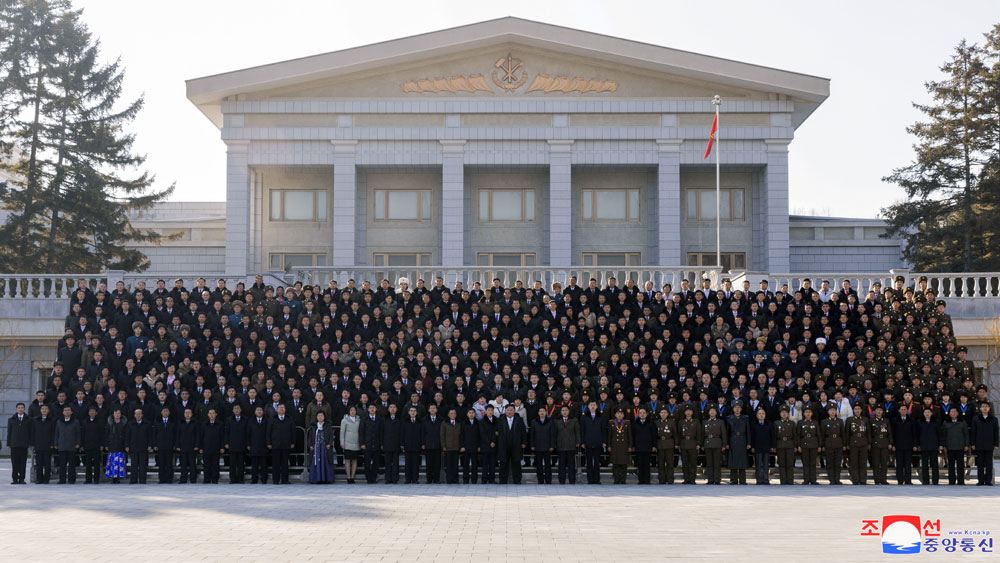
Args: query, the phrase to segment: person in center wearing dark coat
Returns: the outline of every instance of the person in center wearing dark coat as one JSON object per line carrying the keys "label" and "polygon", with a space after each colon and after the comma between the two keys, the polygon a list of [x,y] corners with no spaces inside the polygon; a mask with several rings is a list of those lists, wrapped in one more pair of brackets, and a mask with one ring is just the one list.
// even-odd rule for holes
{"label": "person in center wearing dark coat", "polygon": [[650,478],[652,459],[652,453],[656,448],[656,440],[657,432],[656,425],[649,417],[646,407],[639,407],[639,417],[631,426],[631,431],[639,484],[650,484]]}
{"label": "person in center wearing dark coat", "polygon": [[278,404],[276,411],[276,416],[269,422],[267,446],[272,454],[272,483],[277,484],[290,484],[288,464],[290,451],[295,442],[295,427],[292,417],[286,414],[286,408],[284,404]]}
{"label": "person in center wearing dark coat", "polygon": [[268,429],[269,421],[264,414],[264,407],[259,405],[254,408],[254,415],[248,422],[248,449],[251,461],[251,471],[252,477],[251,484],[266,484],[268,479],[267,465],[268,449]]}
{"label": "person in center wearing dark coat", "polygon": [[932,409],[924,409],[922,413],[922,419],[917,424],[917,431],[920,454],[921,472],[921,482],[925,485],[939,485],[939,474],[938,453],[944,451],[941,439],[942,435],[941,423],[936,420]]}
{"label": "person in center wearing dark coat", "polygon": [[426,418],[423,422],[423,450],[426,460],[426,475],[427,483],[440,483],[441,463],[441,443],[440,432],[442,421],[436,404],[432,404],[427,407],[428,413]]}
{"label": "person in center wearing dark coat", "polygon": [[952,406],[949,410],[946,421],[942,423],[941,429],[942,435],[942,444],[947,452],[948,472],[949,485],[965,485],[965,456],[969,449],[969,425],[960,417],[958,407]]}
{"label": "person in center wearing dark coat", "polygon": [[73,409],[66,405],[63,409],[63,417],[56,422],[55,433],[55,443],[57,447],[59,471],[59,484],[76,484],[76,455],[81,443],[81,429],[79,421],[73,415]]}
{"label": "person in center wearing dark coat", "polygon": [[200,441],[201,426],[195,418],[193,408],[189,407],[183,410],[183,420],[179,422],[176,428],[177,437],[176,447],[180,460],[180,483],[197,483],[198,471],[196,462],[198,445]]}
{"label": "person in center wearing dark coat", "polygon": [[109,418],[104,435],[104,449],[107,454],[107,461],[105,467],[105,478],[111,479],[113,483],[118,484],[122,478],[126,477],[126,462],[125,455],[126,445],[125,438],[127,421],[123,412],[116,407]]}
{"label": "person in center wearing dark coat", "polygon": [[202,424],[198,449],[202,456],[203,461],[204,483],[218,484],[220,471],[219,466],[220,458],[224,451],[224,424],[218,418],[218,409],[210,408],[208,412],[208,420]]}
{"label": "person in center wearing dark coat", "polygon": [[102,460],[101,449],[104,444],[104,432],[108,421],[98,419],[98,410],[95,405],[88,408],[88,414],[81,427],[81,446],[84,452],[85,478],[85,483],[98,484],[102,470]]}
{"label": "person in center wearing dark coat", "polygon": [[28,448],[31,441],[31,427],[32,421],[26,413],[25,403],[17,403],[15,414],[8,419],[7,432],[7,444],[11,452],[12,476],[12,484],[25,484],[27,457]]}
{"label": "person in center wearing dark coat", "polygon": [[727,462],[727,466],[730,471],[730,484],[747,485],[746,472],[748,466],[748,453],[751,447],[749,441],[749,429],[750,421],[748,417],[742,413],[742,401],[734,400],[731,407],[733,412],[726,418],[729,444]]}
{"label": "person in center wearing dark coat", "polygon": [[401,436],[402,448],[405,455],[405,484],[418,484],[422,450],[424,439],[424,427],[421,420],[417,416],[417,408],[411,405],[408,409],[408,417],[402,421]]}
{"label": "person in center wearing dark coat", "polygon": [[174,470],[174,454],[177,447],[177,426],[171,415],[171,409],[167,407],[162,407],[160,417],[153,423],[154,435],[154,449],[158,471],[159,484],[168,484],[173,482]]}
{"label": "person in center wearing dark coat", "polygon": [[359,439],[363,457],[364,471],[366,482],[372,484],[377,483],[379,459],[381,455],[381,444],[383,419],[377,415],[377,404],[369,404],[367,411],[361,418],[359,426]]}
{"label": "person in center wearing dark coat", "polygon": [[977,474],[978,479],[977,486],[992,486],[994,477],[993,470],[993,455],[1000,445],[1000,430],[996,416],[991,414],[991,408],[988,402],[984,401],[979,404],[979,415],[974,417],[972,422],[970,439],[972,447],[976,454]]}
{"label": "person in center wearing dark coat", "polygon": [[458,464],[462,440],[462,425],[458,418],[456,409],[450,408],[447,413],[447,420],[443,422],[440,428],[440,437],[443,455],[444,468],[446,477],[445,480],[447,484],[457,484],[459,480]]}
{"label": "person in center wearing dark coat", "polygon": [[571,415],[570,406],[563,405],[560,409],[560,418],[553,421],[556,428],[556,446],[558,453],[558,472],[560,484],[565,484],[568,480],[570,484],[576,484],[576,476],[575,457],[580,445],[580,430],[579,421]]}
{"label": "person in center wearing dark coat", "polygon": [[505,414],[497,423],[497,447],[500,464],[500,484],[507,484],[509,477],[513,484],[520,484],[522,475],[521,458],[527,443],[527,433],[523,417],[516,414],[516,410],[513,404],[508,404],[505,408]]}
{"label": "person in center wearing dark coat", "polygon": [[381,447],[384,457],[384,472],[386,484],[399,484],[399,457],[402,452],[401,432],[402,428],[402,420],[398,415],[398,406],[390,401],[387,408],[388,413],[385,418],[382,425],[382,434],[380,439]]}
{"label": "person in center wearing dark coat", "polygon": [[462,479],[464,484],[477,484],[479,477],[480,439],[480,427],[474,410],[470,408],[465,413],[466,419],[462,424],[460,449],[462,472]]}
{"label": "person in center wearing dark coat", "polygon": [[909,414],[909,410],[906,405],[900,405],[898,411],[899,416],[891,421],[893,439],[890,448],[895,451],[897,485],[912,484],[912,462],[913,452],[918,450],[916,421]]}
{"label": "person in center wearing dark coat", "polygon": [[479,448],[481,453],[482,475],[482,484],[491,484],[495,483],[495,477],[497,458],[497,437],[499,421],[495,415],[495,410],[493,405],[487,405],[485,408],[485,413],[482,419],[478,423],[480,431],[480,443]]}
{"label": "person in center wearing dark coat", "polygon": [[591,401],[588,405],[588,410],[580,419],[580,435],[585,454],[585,462],[588,484],[600,484],[600,457],[606,447],[606,441],[607,433],[605,425],[605,418],[598,411],[598,405],[596,401]]}
{"label": "person in center wearing dark coat", "polygon": [[769,485],[769,456],[774,450],[772,423],[767,420],[767,414],[765,410],[759,408],[755,413],[756,420],[750,423],[749,431],[751,450],[754,456],[755,476],[757,485]]}
{"label": "person in center wearing dark coat", "polygon": [[231,484],[242,484],[245,476],[245,459],[248,449],[248,420],[243,414],[241,405],[235,404],[232,408],[232,416],[227,422],[224,435],[225,439],[225,447],[228,452],[229,460],[229,476]]}
{"label": "person in center wearing dark coat", "polygon": [[39,407],[40,417],[32,422],[31,431],[31,444],[35,453],[34,465],[36,474],[36,484],[48,484],[51,477],[51,466],[52,452],[56,450],[55,439],[55,420],[50,414],[49,404],[43,404]]}
{"label": "person in center wearing dark coat", "polygon": [[533,420],[530,425],[529,438],[531,449],[535,456],[534,460],[538,484],[552,484],[552,470],[551,466],[552,454],[555,450],[557,438],[555,425],[547,416],[545,407],[538,408],[538,417]]}
{"label": "person in center wearing dark coat", "polygon": [[147,479],[149,455],[153,450],[154,441],[152,424],[145,420],[142,408],[136,408],[133,413],[133,418],[126,426],[125,438],[126,452],[130,457],[131,464],[130,479],[130,484],[145,484]]}

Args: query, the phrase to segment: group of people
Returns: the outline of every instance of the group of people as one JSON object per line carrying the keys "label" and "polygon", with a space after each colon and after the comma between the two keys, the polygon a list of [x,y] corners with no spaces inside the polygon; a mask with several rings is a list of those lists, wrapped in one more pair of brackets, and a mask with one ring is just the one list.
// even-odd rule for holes
{"label": "group of people", "polygon": [[60,483],[74,483],[81,463],[87,484],[106,480],[145,483],[151,457],[160,483],[218,483],[224,466],[231,483],[289,483],[289,465],[301,465],[312,483],[332,483],[340,468],[350,484],[360,471],[365,482],[403,482],[453,483],[521,483],[523,467],[533,467],[538,483],[576,483],[578,455],[588,483],[601,483],[601,468],[610,465],[614,483],[625,483],[632,471],[640,482],[673,483],[679,465],[685,483],[695,483],[701,466],[707,484],[722,484],[722,466],[728,467],[730,484],[746,484],[752,466],[757,484],[768,484],[775,465],[780,484],[792,484],[799,465],[803,484],[817,484],[821,468],[830,484],[839,484],[845,467],[853,484],[885,484],[892,463],[898,484],[911,484],[916,459],[922,484],[938,484],[943,457],[950,484],[965,484],[966,456],[975,455],[977,485],[993,485],[992,460],[1000,435],[987,390],[954,337],[946,306],[922,277],[909,288],[901,275],[886,289],[875,283],[862,298],[847,280],[839,290],[803,279],[799,288],[722,284],[681,282],[680,287],[590,279],[585,288],[573,278],[545,289],[540,282],[445,287],[443,280],[371,284],[267,286],[259,275],[248,289],[241,283],[231,290],[222,279],[211,290],[200,277],[190,291],[182,283],[91,288],[82,280],[73,295],[53,370],[31,404],[19,404],[7,427],[15,483],[24,483],[28,453],[34,451],[35,483],[50,483],[54,461]]}

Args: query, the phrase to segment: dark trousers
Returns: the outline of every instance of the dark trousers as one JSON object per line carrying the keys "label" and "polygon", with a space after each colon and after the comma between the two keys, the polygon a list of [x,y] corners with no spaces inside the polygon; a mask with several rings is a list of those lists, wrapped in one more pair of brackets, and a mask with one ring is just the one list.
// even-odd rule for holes
{"label": "dark trousers", "polygon": [[366,482],[372,484],[377,482],[378,474],[378,462],[380,453],[374,449],[370,449],[366,448],[363,455],[364,471]]}
{"label": "dark trousers", "polygon": [[209,452],[207,450],[203,455],[203,463],[204,483],[219,483],[220,473],[219,463],[221,455],[216,451]]}
{"label": "dark trousers", "polygon": [[[198,471],[196,461],[196,452],[193,450],[186,451],[182,450],[179,455],[180,459],[180,483],[196,483],[198,474]],[[171,477],[173,472],[171,469]]]}
{"label": "dark trousers", "polygon": [[993,469],[992,450],[984,450],[976,449],[976,459],[978,483],[986,485],[992,485],[994,476],[993,473]]}
{"label": "dark trousers", "polygon": [[962,450],[947,450],[948,476],[949,485],[965,485],[965,452]]}
{"label": "dark trousers", "polygon": [[636,461],[638,481],[641,484],[649,484],[651,480],[651,466],[652,452],[636,452]]}
{"label": "dark trousers", "polygon": [[754,452],[755,479],[757,485],[769,484],[769,452],[765,450],[758,450]]}
{"label": "dark trousers", "polygon": [[536,453],[535,462],[537,482],[540,484],[552,484],[552,461],[551,452],[544,451],[539,453]]}
{"label": "dark trousers", "polygon": [[73,484],[76,482],[75,451],[59,451],[58,454],[59,476],[59,483],[62,484],[68,483]]}
{"label": "dark trousers", "polygon": [[390,484],[399,483],[399,455],[400,453],[398,449],[393,449],[393,450],[385,452],[384,456],[385,460],[385,467],[384,471],[385,475],[385,483]]}
{"label": "dark trousers", "polygon": [[419,473],[421,462],[421,455],[420,451],[405,451],[405,484],[418,483],[419,479]]}
{"label": "dark trousers", "polygon": [[705,448],[706,468],[706,473],[708,484],[721,484],[721,448],[711,447],[713,448]]}
{"label": "dark trousers", "polygon": [[166,449],[159,449],[156,454],[156,460],[158,471],[158,479],[160,484],[168,484],[173,482],[174,472],[174,458],[173,451]]}
{"label": "dark trousers", "polygon": [[826,464],[826,469],[829,480],[831,484],[840,484],[842,457],[842,449],[838,447],[833,448],[827,448],[824,452],[824,456]]}
{"label": "dark trousers", "polygon": [[260,482],[266,484],[268,476],[266,465],[266,456],[260,455],[257,456],[251,455],[251,467],[252,483],[256,483]]}
{"label": "dark trousers", "polygon": [[441,449],[431,449],[425,451],[426,461],[426,483],[441,483]]}
{"label": "dark trousers", "polygon": [[35,465],[36,479],[36,483],[41,484],[46,484],[50,482],[51,474],[51,450],[36,450]]}
{"label": "dark trousers", "polygon": [[149,455],[147,450],[141,449],[130,452],[131,461],[130,476],[130,484],[146,484],[147,478]]}
{"label": "dark trousers", "polygon": [[867,484],[867,477],[868,473],[867,464],[867,460],[869,451],[867,446],[853,446],[849,448],[849,473],[852,483],[856,485],[860,484],[863,485]]}
{"label": "dark trousers", "polygon": [[627,464],[612,463],[613,484],[625,484],[627,479]]}
{"label": "dark trousers", "polygon": [[575,450],[558,451],[558,479],[560,484],[564,484],[568,481],[571,485],[576,483]]}
{"label": "dark trousers", "polygon": [[897,484],[912,484],[912,450],[897,449],[895,453],[896,473]]}
{"label": "dark trousers", "polygon": [[16,447],[11,449],[12,481],[14,483],[24,483],[26,476],[26,470],[28,451],[28,447]]}
{"label": "dark trousers", "polygon": [[587,446],[585,449],[585,464],[588,484],[600,484],[600,463],[601,447],[595,447]]}
{"label": "dark trousers", "polygon": [[817,469],[816,465],[818,456],[818,452],[816,448],[803,448],[801,452],[801,456],[803,464],[804,478],[804,483],[809,484],[818,484],[817,477]]}
{"label": "dark trousers", "polygon": [[288,466],[289,456],[289,450],[282,448],[274,448],[272,451],[272,482],[275,484],[285,484],[289,483],[289,470]]}
{"label": "dark trousers", "polygon": [[102,473],[102,457],[100,449],[89,449],[84,451],[84,463],[85,467],[86,483],[98,484]]}
{"label": "dark trousers", "polygon": [[479,454],[475,452],[470,452],[461,453],[462,478],[464,483],[468,484],[469,483],[475,484],[478,482],[479,472]]}
{"label": "dark trousers", "polygon": [[873,447],[871,451],[872,462],[874,478],[876,484],[887,484],[887,475],[889,455],[889,450],[885,447]]}
{"label": "dark trousers", "polygon": [[674,455],[673,448],[658,448],[657,455],[658,479],[660,484],[674,484]]}
{"label": "dark trousers", "polygon": [[939,472],[938,455],[935,449],[930,451],[920,451],[921,473],[921,482],[926,485],[929,484],[939,485]]}
{"label": "dark trousers", "polygon": [[245,457],[243,452],[229,452],[229,473],[230,483],[243,483],[245,475]]}
{"label": "dark trousers", "polygon": [[522,475],[521,462],[521,447],[515,446],[500,452],[500,484],[506,484],[509,478],[515,484],[520,484]]}
{"label": "dark trousers", "polygon": [[779,469],[780,484],[784,485],[789,484],[794,484],[794,464],[795,460],[794,449],[790,448],[779,448],[776,450]]}
{"label": "dark trousers", "polygon": [[482,480],[483,484],[492,483],[496,483],[496,473],[497,455],[496,451],[484,451],[482,454]]}
{"label": "dark trousers", "polygon": [[696,448],[683,448],[680,450],[681,458],[682,471],[684,479],[683,484],[695,484],[697,475],[697,460],[698,454]]}
{"label": "dark trousers", "polygon": [[447,450],[443,455],[444,466],[446,478],[446,483],[451,484],[457,484],[459,481],[459,474],[458,470],[459,452],[456,450]]}

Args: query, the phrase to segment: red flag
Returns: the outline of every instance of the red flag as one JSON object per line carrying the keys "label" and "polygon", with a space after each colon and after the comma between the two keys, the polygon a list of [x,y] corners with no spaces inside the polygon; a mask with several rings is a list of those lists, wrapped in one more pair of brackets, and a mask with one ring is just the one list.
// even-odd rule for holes
{"label": "red flag", "polygon": [[708,145],[703,159],[707,159],[711,152],[716,133],[718,128],[717,125],[718,116],[716,113],[711,130]]}

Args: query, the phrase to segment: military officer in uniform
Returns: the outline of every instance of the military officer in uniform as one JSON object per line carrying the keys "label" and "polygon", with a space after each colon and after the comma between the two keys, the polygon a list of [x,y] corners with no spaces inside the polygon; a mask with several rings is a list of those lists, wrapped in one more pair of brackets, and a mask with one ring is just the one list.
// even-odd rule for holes
{"label": "military officer in uniform", "polygon": [[703,448],[705,452],[706,464],[707,484],[721,484],[721,474],[722,452],[728,445],[726,424],[718,418],[718,410],[714,405],[707,408],[708,417],[703,423]]}
{"label": "military officer in uniform", "polygon": [[728,435],[728,453],[727,466],[731,473],[730,484],[747,485],[746,474],[748,463],[748,453],[750,449],[749,436],[749,418],[742,413],[742,402],[734,400],[732,406],[732,414],[727,417]]}
{"label": "military officer in uniform", "polygon": [[846,437],[849,450],[849,473],[852,483],[856,485],[867,485],[867,460],[870,447],[871,432],[869,420],[861,415],[861,405],[854,405],[854,415],[845,421]]}
{"label": "military officer in uniform", "polygon": [[827,409],[828,417],[820,422],[821,446],[820,450],[824,455],[829,482],[833,485],[841,485],[840,479],[844,448],[844,424],[836,415],[836,407],[831,406]]}
{"label": "military officer in uniform", "polygon": [[876,405],[875,415],[871,421],[871,451],[874,480],[875,484],[887,484],[887,473],[890,447],[893,443],[893,436],[889,419],[884,418],[884,408],[880,405]]}
{"label": "military officer in uniform", "polygon": [[627,471],[633,447],[630,424],[625,419],[623,409],[616,409],[613,420],[608,426],[608,445],[615,484],[626,484]]}
{"label": "military officer in uniform", "polygon": [[695,484],[697,468],[698,451],[702,442],[702,424],[693,417],[694,409],[690,403],[684,406],[684,417],[679,423],[678,427],[680,438],[680,449],[682,469],[684,477],[684,484]]}
{"label": "military officer in uniform", "polygon": [[666,409],[659,410],[659,419],[656,424],[657,437],[656,448],[657,456],[658,478],[660,484],[674,484],[674,453],[677,446],[677,422]]}
{"label": "military officer in uniform", "polygon": [[796,436],[796,450],[800,453],[803,466],[804,479],[803,484],[812,485],[818,485],[816,464],[818,456],[818,450],[821,446],[819,425],[813,418],[813,411],[810,407],[802,411],[803,419],[798,422]]}
{"label": "military officer in uniform", "polygon": [[774,441],[779,468],[780,484],[785,485],[794,484],[794,473],[796,434],[796,424],[789,419],[789,409],[783,405],[780,410],[780,419],[774,423]]}

